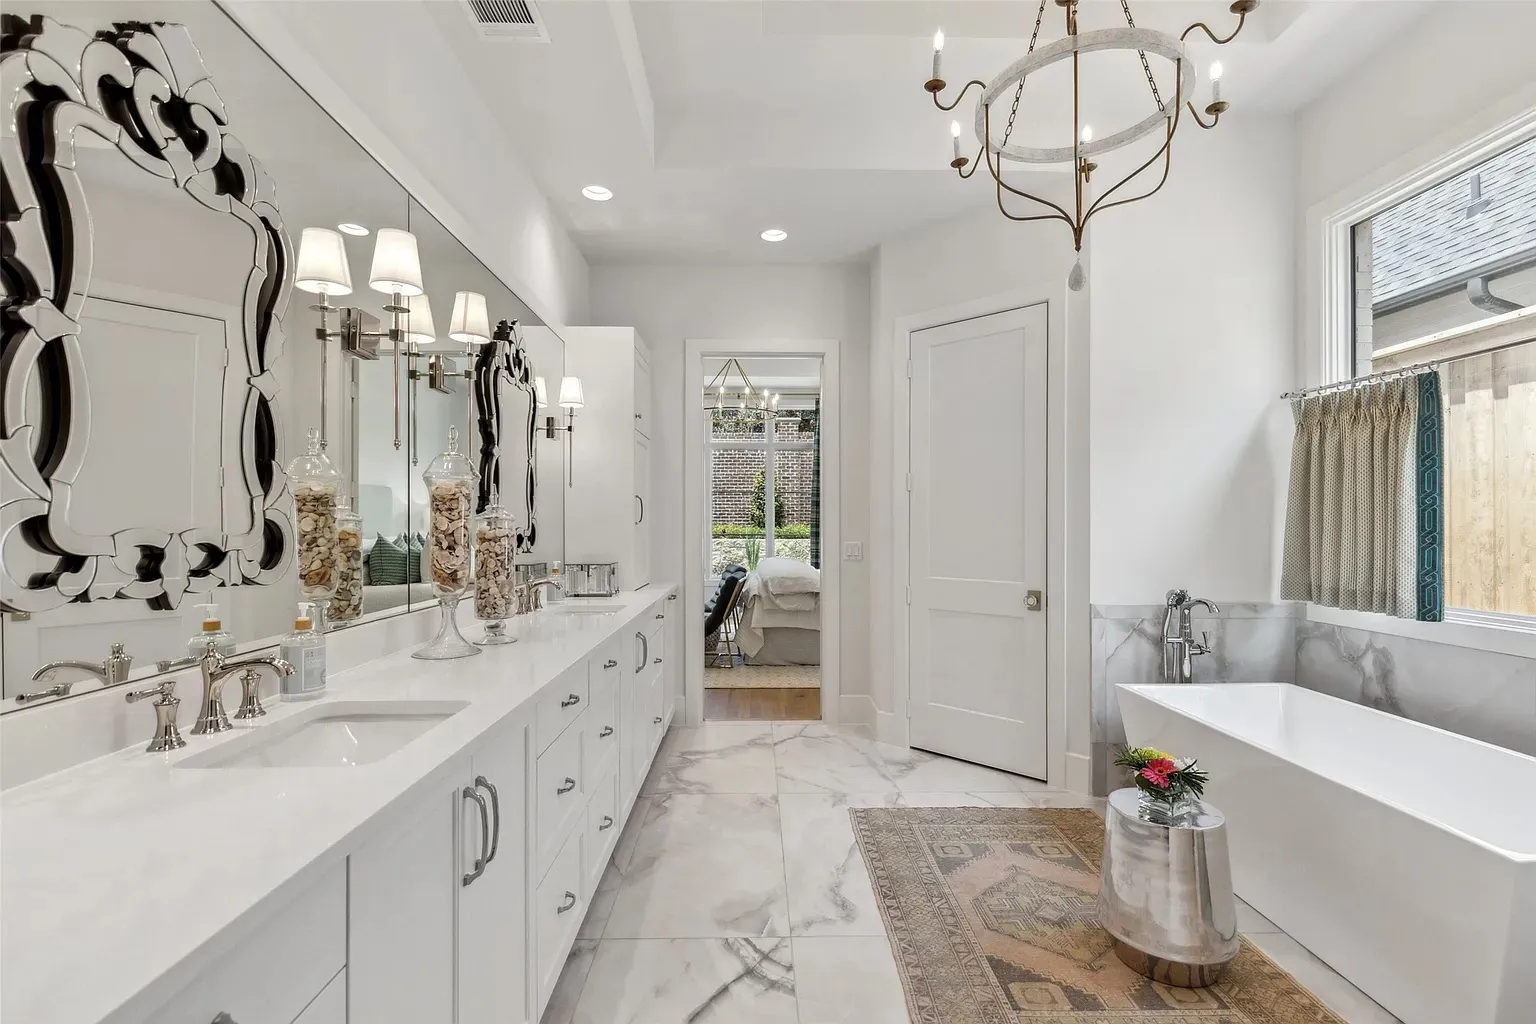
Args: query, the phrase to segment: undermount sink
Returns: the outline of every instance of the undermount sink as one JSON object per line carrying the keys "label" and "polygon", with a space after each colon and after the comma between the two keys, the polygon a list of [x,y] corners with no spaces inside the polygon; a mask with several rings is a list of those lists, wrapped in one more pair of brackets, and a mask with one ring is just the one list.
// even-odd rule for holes
{"label": "undermount sink", "polygon": [[428,701],[353,701],[327,703],[267,725],[253,727],[244,736],[176,763],[180,768],[298,768],[353,767],[379,761],[416,739],[468,705],[462,702]]}
{"label": "undermount sink", "polygon": [[605,603],[579,603],[569,600],[549,607],[551,611],[558,614],[575,615],[611,615],[624,611],[625,606],[621,604]]}

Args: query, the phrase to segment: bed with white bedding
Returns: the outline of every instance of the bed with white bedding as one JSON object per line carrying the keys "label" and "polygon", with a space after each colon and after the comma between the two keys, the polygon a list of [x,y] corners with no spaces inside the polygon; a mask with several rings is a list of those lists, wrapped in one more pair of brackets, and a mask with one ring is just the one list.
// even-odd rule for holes
{"label": "bed with white bedding", "polygon": [[820,665],[820,571],[807,563],[785,558],[766,558],[746,579],[743,590],[744,605],[737,641],[748,665]]}

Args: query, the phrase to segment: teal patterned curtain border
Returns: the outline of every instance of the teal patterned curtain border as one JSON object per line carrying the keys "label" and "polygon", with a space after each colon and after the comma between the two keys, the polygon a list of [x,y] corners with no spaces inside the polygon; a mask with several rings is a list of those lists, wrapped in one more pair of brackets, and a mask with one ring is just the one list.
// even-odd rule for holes
{"label": "teal patterned curtain border", "polygon": [[1417,620],[1442,622],[1444,614],[1444,477],[1443,473],[1444,417],[1439,372],[1429,371],[1417,376],[1419,401],[1416,435],[1417,515],[1418,536],[1417,549]]}

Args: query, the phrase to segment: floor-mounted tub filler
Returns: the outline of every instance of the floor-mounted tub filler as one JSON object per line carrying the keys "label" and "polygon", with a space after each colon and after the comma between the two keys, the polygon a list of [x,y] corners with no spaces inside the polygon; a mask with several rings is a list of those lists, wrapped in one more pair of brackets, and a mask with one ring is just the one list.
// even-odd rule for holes
{"label": "floor-mounted tub filler", "polygon": [[1130,742],[1197,758],[1211,776],[1205,797],[1226,814],[1236,893],[1407,1024],[1532,1024],[1536,1005],[1536,759],[1289,684],[1267,684],[1121,685],[1118,700]]}

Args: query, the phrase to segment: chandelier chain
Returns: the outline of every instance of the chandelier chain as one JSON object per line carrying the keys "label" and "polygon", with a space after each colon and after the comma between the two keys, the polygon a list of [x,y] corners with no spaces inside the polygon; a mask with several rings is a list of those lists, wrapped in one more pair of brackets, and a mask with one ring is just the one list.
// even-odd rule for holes
{"label": "chandelier chain", "polygon": [[[1138,54],[1151,90],[1154,101],[1160,112],[1166,113],[1166,107],[1162,99],[1145,51],[1138,49]],[[1119,0],[1129,28],[1136,28],[1135,23],[1129,5],[1129,0]]]}
{"label": "chandelier chain", "polygon": [[[1015,123],[1025,81],[1021,78],[1016,88],[1009,117],[1001,145],[1007,147]],[[1047,0],[1041,0],[1026,55],[1033,53],[1040,33],[1046,8]]]}

